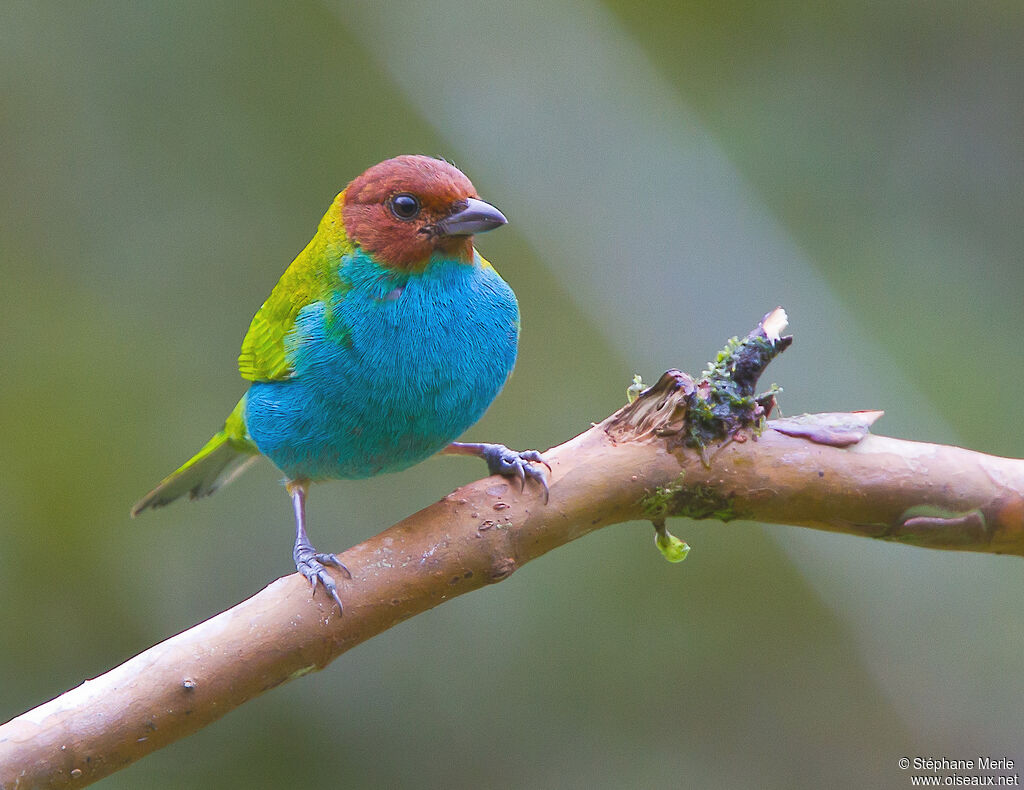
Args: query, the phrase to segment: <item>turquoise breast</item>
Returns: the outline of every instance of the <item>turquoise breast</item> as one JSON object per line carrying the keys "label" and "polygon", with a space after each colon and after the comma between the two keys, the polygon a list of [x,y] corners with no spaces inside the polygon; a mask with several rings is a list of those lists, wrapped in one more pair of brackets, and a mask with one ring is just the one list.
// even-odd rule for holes
{"label": "turquoise breast", "polygon": [[475,253],[473,264],[434,258],[420,274],[384,269],[359,251],[342,259],[338,280],[327,299],[306,306],[285,343],[294,374],[285,381],[253,383],[246,397],[245,418],[248,432],[259,449],[291,479],[361,478],[406,468],[439,451],[477,421],[500,391],[515,364],[520,318],[515,295],[493,268],[485,265]]}

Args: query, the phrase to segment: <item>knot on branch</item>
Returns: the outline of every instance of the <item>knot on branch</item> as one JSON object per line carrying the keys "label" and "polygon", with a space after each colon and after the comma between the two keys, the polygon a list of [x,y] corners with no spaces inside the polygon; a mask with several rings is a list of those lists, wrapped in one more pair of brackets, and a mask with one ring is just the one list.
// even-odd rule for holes
{"label": "knot on branch", "polygon": [[647,435],[678,437],[678,443],[702,451],[712,443],[730,438],[744,428],[759,428],[775,406],[776,387],[763,394],[756,394],[757,382],[770,361],[792,344],[793,336],[779,336],[787,322],[784,309],[777,308],[762,319],[758,326],[743,339],[732,338],[696,382],[687,374],[677,370],[666,371],[655,385],[641,392],[637,400],[619,410],[606,421],[605,430],[614,440],[628,440]]}

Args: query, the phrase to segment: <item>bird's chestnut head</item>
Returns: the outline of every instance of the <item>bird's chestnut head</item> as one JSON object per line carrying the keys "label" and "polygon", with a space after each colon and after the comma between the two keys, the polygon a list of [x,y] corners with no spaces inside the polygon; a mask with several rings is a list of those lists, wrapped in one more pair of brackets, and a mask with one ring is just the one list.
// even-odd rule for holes
{"label": "bird's chestnut head", "polygon": [[342,217],[349,238],[368,252],[381,264],[402,269],[414,269],[424,266],[435,252],[469,263],[472,259],[472,235],[498,227],[508,222],[499,210],[481,200],[469,179],[452,164],[425,156],[404,155],[380,163],[370,168],[348,185],[344,194]]}

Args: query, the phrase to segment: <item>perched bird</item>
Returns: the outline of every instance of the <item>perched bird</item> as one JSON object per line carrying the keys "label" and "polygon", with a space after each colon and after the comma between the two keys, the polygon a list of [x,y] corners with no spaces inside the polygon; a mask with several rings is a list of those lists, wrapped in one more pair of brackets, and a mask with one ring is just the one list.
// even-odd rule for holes
{"label": "perched bird", "polygon": [[251,384],[218,433],[194,456],[133,506],[132,516],[187,495],[191,499],[208,495],[240,474],[262,454],[283,471],[295,514],[294,563],[315,589],[319,582],[341,607],[336,583],[324,566],[334,566],[351,578],[334,554],[316,552],[306,533],[305,502],[310,483],[328,479],[363,478],[407,468],[438,452],[481,456],[492,473],[537,480],[547,497],[546,463],[537,451],[514,452],[502,445],[452,443],[480,418],[506,382],[516,359],[520,319],[516,297],[510,287],[474,248],[471,237],[507,223],[500,210],[481,200],[469,179],[450,163],[423,156],[398,156],[369,168],[336,197],[310,243],[292,262],[253,319],[242,344],[238,370]]}

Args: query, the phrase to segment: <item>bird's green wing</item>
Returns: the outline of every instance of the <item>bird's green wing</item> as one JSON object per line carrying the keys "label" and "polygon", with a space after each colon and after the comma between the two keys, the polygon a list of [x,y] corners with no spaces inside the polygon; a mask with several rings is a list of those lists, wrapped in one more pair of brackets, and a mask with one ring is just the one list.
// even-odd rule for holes
{"label": "bird's green wing", "polygon": [[314,300],[303,280],[294,276],[295,262],[286,272],[255,315],[243,341],[238,361],[240,376],[251,381],[270,381],[286,379],[293,373],[286,353],[285,338],[294,326],[296,317],[300,310]]}
{"label": "bird's green wing", "polygon": [[338,265],[342,256],[351,252],[353,248],[345,233],[340,210],[343,193],[335,199],[334,203],[323,219],[315,236],[288,268],[254,317],[243,341],[238,361],[241,377],[251,381],[273,381],[286,379],[294,373],[287,352],[285,340],[294,327],[297,315],[305,307],[324,298],[336,284]]}

